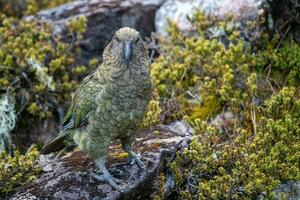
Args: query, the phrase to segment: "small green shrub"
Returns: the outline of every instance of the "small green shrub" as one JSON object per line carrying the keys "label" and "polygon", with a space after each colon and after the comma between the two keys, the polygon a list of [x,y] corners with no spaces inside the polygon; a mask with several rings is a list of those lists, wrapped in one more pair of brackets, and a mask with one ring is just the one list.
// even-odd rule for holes
{"label": "small green shrub", "polygon": [[148,106],[148,111],[144,117],[141,126],[143,128],[148,128],[154,125],[158,124],[160,117],[161,112],[162,112],[161,108],[159,104],[159,101],[155,100],[151,100]]}
{"label": "small green shrub", "polygon": [[28,182],[35,180],[37,176],[42,170],[38,164],[38,160],[39,154],[36,148],[30,148],[25,155],[21,155],[17,149],[12,156],[4,152],[0,153],[0,198],[4,198],[18,186],[22,185]]}
{"label": "small green shrub", "polygon": [[[300,119],[300,96],[295,92],[295,88],[283,88],[279,93],[274,95],[262,106],[257,107],[255,115],[258,120],[254,121],[256,129],[255,131],[242,126],[238,122],[232,131],[229,139],[224,139],[224,133],[216,127],[209,125],[204,121],[198,121],[196,129],[197,131],[189,148],[181,155],[176,160],[172,167],[176,175],[176,180],[180,187],[181,192],[186,193],[190,193],[200,199],[256,199],[262,192],[266,193],[265,198],[272,199],[274,194],[272,192],[281,182],[300,179],[299,163]],[[190,179],[194,179],[193,183],[185,182]],[[249,107],[247,113],[252,112]],[[195,188],[193,191],[189,188]],[[189,166],[187,169],[185,165]]]}
{"label": "small green shrub", "polygon": [[[65,43],[59,38],[55,38],[51,35],[52,29],[50,24],[34,20],[30,21],[20,20],[2,15],[0,17],[0,34],[1,38],[0,55],[0,62],[1,66],[0,71],[0,89],[5,91],[9,89],[16,100],[16,110],[25,110],[21,113],[20,121],[24,118],[35,119],[41,120],[51,116],[56,113],[59,105],[64,105],[71,97],[71,93],[77,85],[79,80],[88,72],[89,66],[82,66],[75,63],[74,57],[80,55],[79,49],[75,47],[76,43],[69,44]],[[83,16],[69,22],[69,33],[76,32],[80,35],[76,38],[79,39],[84,32],[86,20]]]}
{"label": "small green shrub", "polygon": [[[257,59],[256,55],[252,53],[251,48],[245,41],[239,38],[239,32],[231,27],[227,26],[225,21],[217,21],[211,22],[198,12],[192,20],[197,31],[197,35],[187,36],[180,32],[175,24],[171,23],[169,28],[170,34],[170,39],[166,40],[162,40],[163,47],[161,56],[152,64],[151,73],[154,87],[162,98],[176,97],[181,104],[182,110],[186,115],[186,118],[191,122],[197,118],[205,119],[210,118],[221,111],[222,105],[228,105],[238,108],[244,104],[243,98],[247,91],[246,86],[247,77],[253,67],[259,65],[263,65],[267,62],[262,59]],[[216,39],[208,39],[205,35],[205,30],[210,26],[217,26],[226,31],[227,35],[227,46]]]}
{"label": "small green shrub", "polygon": [[[272,191],[282,182],[290,180],[299,180],[300,174],[298,164],[300,156],[298,150],[300,138],[299,108],[300,102],[299,94],[295,94],[295,88],[284,88],[277,94],[272,96],[264,105],[257,108],[256,118],[260,120],[255,121],[256,127],[255,131],[236,125],[232,125],[233,132],[229,139],[225,140],[221,138],[223,134],[218,128],[209,125],[204,121],[198,123],[197,132],[189,148],[173,163],[172,167],[176,175],[177,182],[180,186],[181,191],[189,192],[201,199],[253,199],[263,192],[266,192],[266,198],[272,198]],[[187,187],[189,183],[183,181],[194,178],[194,191]],[[188,164],[188,168],[183,166]]]}
{"label": "small green shrub", "polygon": [[[171,21],[169,31],[170,38],[166,39],[162,38],[161,56],[153,63],[151,70],[154,87],[161,98],[176,98],[181,106],[181,110],[196,132],[188,149],[178,155],[175,161],[170,165],[176,180],[176,190],[179,194],[179,199],[255,199],[262,194],[264,199],[273,199],[274,195],[273,190],[282,182],[300,179],[298,150],[300,138],[299,109],[300,96],[298,91],[299,81],[299,45],[292,40],[281,40],[276,33],[272,39],[263,31],[258,41],[262,41],[263,47],[245,41],[231,19],[223,20],[207,19],[201,13],[197,13],[191,20],[196,33],[189,35],[182,33]],[[226,120],[221,125],[209,125],[210,119],[223,110],[230,110],[234,117]],[[225,39],[212,39],[207,37],[207,30],[212,28],[224,30]],[[249,29],[258,22],[249,22]]]}
{"label": "small green shrub", "polygon": [[271,70],[275,70],[273,72],[271,71],[272,75],[278,80],[281,85],[291,85],[296,86],[299,84],[300,80],[300,45],[292,40],[288,41],[284,41],[278,50],[279,51],[274,51],[272,55],[272,59],[274,63]]}

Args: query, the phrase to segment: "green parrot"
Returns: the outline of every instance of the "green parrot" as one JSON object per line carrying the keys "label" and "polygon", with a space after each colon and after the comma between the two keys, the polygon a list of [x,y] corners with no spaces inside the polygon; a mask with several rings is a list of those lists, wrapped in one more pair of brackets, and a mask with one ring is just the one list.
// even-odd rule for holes
{"label": "green parrot", "polygon": [[73,147],[77,145],[79,149],[87,153],[89,157],[95,161],[96,166],[102,175],[93,174],[96,179],[107,182],[117,190],[122,191],[122,188],[117,184],[121,181],[113,177],[106,168],[107,149],[111,141],[118,139],[121,141],[123,149],[128,153],[131,161],[136,163],[139,167],[144,168],[144,165],[137,154],[132,151],[132,143],[136,132],[146,112],[151,96],[151,82],[150,78],[148,50],[138,31],[128,27],[125,27],[118,30],[114,35],[111,42],[107,45],[103,53],[103,63],[91,74],[86,77],[74,93],[71,105],[63,120],[62,124],[64,128],[56,137],[48,142],[42,149],[42,153],[46,154],[60,150],[64,148]]}

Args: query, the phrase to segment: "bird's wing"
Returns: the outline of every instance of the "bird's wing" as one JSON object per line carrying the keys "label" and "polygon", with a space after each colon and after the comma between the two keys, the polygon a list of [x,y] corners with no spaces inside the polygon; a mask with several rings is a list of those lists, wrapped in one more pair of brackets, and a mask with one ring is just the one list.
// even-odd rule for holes
{"label": "bird's wing", "polygon": [[101,90],[101,85],[94,72],[84,79],[79,88],[75,91],[70,108],[64,118],[62,124],[64,127],[64,129],[70,129],[77,128],[82,126],[87,122],[89,114],[93,109],[95,106],[95,99],[97,95]]}
{"label": "bird's wing", "polygon": [[73,141],[70,142],[69,137],[73,133],[72,129],[80,127],[87,123],[89,114],[95,106],[95,100],[97,95],[101,90],[101,85],[98,80],[95,73],[92,73],[84,79],[78,89],[75,91],[70,108],[64,118],[62,123],[64,128],[58,135],[47,143],[43,148],[41,152],[44,154],[46,154],[60,150],[66,147],[73,146]]}

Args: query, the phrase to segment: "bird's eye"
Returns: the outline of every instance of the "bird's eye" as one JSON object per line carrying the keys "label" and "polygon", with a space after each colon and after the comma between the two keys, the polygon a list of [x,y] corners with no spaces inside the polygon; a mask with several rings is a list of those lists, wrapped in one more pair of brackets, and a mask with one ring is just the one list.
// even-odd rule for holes
{"label": "bird's eye", "polygon": [[118,42],[120,42],[120,39],[118,37],[114,37],[114,39]]}
{"label": "bird's eye", "polygon": [[135,41],[135,43],[139,42],[140,38],[139,36]]}

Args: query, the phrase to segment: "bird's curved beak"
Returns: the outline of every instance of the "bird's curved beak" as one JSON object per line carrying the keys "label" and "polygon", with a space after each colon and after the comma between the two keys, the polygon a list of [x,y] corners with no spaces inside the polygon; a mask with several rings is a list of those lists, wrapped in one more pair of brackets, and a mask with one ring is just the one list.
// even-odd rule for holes
{"label": "bird's curved beak", "polygon": [[130,41],[125,41],[124,49],[124,53],[125,61],[126,65],[129,65],[130,59],[131,61],[132,53],[132,42]]}

